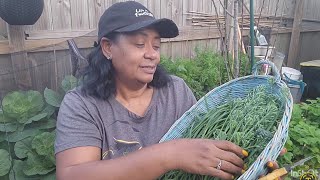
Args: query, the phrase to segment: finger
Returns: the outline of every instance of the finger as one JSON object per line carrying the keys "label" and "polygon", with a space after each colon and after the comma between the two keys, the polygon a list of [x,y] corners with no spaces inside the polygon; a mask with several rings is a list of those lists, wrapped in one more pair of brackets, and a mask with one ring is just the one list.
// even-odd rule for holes
{"label": "finger", "polygon": [[[278,177],[274,180],[282,180],[282,178]],[[259,179],[265,176],[266,175],[261,175],[260,174]]]}
{"label": "finger", "polygon": [[216,168],[210,167],[208,169],[208,173],[204,175],[207,175],[219,178],[221,179],[230,180],[234,179],[234,176],[232,174],[225,172],[221,170],[217,170]]}
{"label": "finger", "polygon": [[272,171],[279,168],[279,166],[277,162],[273,161],[269,161],[267,164],[267,167]]}
{"label": "finger", "polygon": [[231,163],[235,165],[240,168],[244,168],[244,161],[238,156],[232,152],[227,151],[219,149],[218,152],[218,157],[216,158],[220,158],[220,159]]}
{"label": "finger", "polygon": [[239,156],[239,157],[244,158],[248,156],[248,152],[244,150],[244,149],[237,145],[228,141],[212,140],[216,142],[214,143],[217,147],[226,151],[230,151],[234,153]]}
{"label": "finger", "polygon": [[[244,173],[245,171],[245,170],[239,167],[238,167],[231,163],[227,161],[221,160],[221,170],[232,174],[237,174],[239,175]],[[217,166],[214,167],[217,168]]]}
{"label": "finger", "polygon": [[280,156],[283,156],[287,151],[286,147],[285,149],[284,147],[280,152]]}

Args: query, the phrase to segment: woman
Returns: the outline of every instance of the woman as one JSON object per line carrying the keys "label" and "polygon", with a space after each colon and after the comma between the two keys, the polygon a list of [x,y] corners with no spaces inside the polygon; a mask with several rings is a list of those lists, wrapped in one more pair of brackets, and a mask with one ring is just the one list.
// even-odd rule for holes
{"label": "woman", "polygon": [[197,101],[191,91],[182,79],[168,75],[158,65],[160,61],[160,38],[171,38],[178,35],[178,29],[175,23],[168,19],[155,19],[150,11],[137,2],[130,1],[115,4],[105,11],[99,22],[98,43],[96,48],[89,56],[89,65],[84,73],[82,86],[67,93],[60,108],[57,124],[57,134],[55,146],[58,179],[114,179],[118,180],[125,179],[154,179],[171,170],[179,169],[187,172],[213,176],[225,179],[231,179],[244,172],[244,164],[242,159],[249,155],[240,147],[230,142],[204,139],[180,139],[158,144],[160,139],[177,119]]}

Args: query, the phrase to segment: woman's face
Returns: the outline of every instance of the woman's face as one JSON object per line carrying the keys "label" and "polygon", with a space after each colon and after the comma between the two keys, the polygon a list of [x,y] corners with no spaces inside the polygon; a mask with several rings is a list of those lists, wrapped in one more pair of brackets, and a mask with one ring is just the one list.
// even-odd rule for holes
{"label": "woman's face", "polygon": [[110,55],[112,58],[112,63],[115,69],[116,74],[116,78],[122,82],[126,82],[131,83],[136,82],[142,84],[146,84],[152,81],[156,68],[160,61],[160,37],[157,31],[150,29],[144,29],[128,35],[126,34],[119,37],[116,43],[111,43],[110,48]]}

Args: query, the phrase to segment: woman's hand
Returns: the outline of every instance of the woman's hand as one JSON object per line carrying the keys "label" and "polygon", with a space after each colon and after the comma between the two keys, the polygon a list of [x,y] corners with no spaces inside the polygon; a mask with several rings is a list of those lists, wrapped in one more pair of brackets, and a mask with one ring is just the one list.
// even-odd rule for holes
{"label": "woman's hand", "polygon": [[244,163],[242,159],[248,155],[248,153],[240,147],[228,141],[224,141],[204,139],[179,139],[169,142],[170,151],[172,152],[172,161],[173,169],[179,169],[190,173],[213,176],[223,179],[233,179],[237,175],[241,175],[244,171]]}
{"label": "woman's hand", "polygon": [[[267,168],[268,166],[269,172],[275,171],[273,170],[279,169],[279,166],[277,162],[275,161],[268,161],[267,166],[266,164]],[[284,155],[287,151],[285,147],[284,149],[281,150],[280,155],[280,156]],[[285,177],[283,176],[281,177],[279,177],[278,180],[281,180]],[[261,177],[263,177],[262,175]]]}

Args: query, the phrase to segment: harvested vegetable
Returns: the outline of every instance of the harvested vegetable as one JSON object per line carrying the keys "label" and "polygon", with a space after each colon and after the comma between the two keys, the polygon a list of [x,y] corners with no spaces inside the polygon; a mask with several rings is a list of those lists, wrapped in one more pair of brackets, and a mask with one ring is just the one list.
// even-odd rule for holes
{"label": "harvested vegetable", "polygon": [[[247,150],[249,152],[249,156],[245,159],[245,163],[249,166],[253,163],[272,138],[278,123],[281,119],[283,114],[283,106],[279,98],[281,98],[270,94],[268,94],[266,86],[259,86],[250,92],[247,97],[234,99],[222,105],[208,111],[207,113],[196,116],[189,128],[183,135],[184,138],[203,138],[210,139],[227,140],[232,142]],[[160,179],[164,180],[181,179],[212,180],[217,179],[213,177],[191,174],[181,171],[170,171],[162,176]]]}

